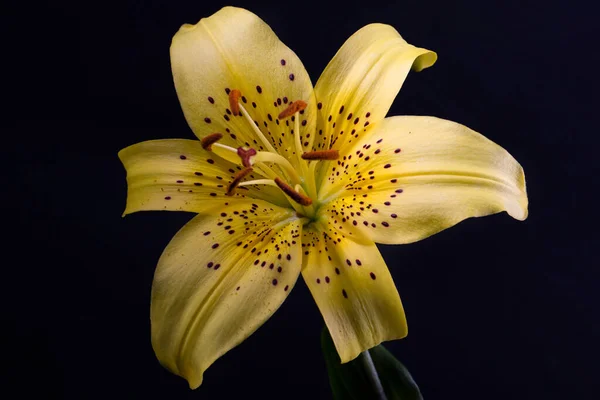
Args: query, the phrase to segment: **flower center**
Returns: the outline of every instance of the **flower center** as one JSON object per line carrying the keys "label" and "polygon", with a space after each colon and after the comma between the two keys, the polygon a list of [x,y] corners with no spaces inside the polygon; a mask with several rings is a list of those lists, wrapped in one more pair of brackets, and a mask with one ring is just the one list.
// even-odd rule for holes
{"label": "flower center", "polygon": [[[278,116],[278,120],[282,120],[290,117],[294,124],[294,138],[295,158],[287,159],[278,153],[267,138],[259,128],[241,102],[242,95],[239,90],[234,89],[229,92],[230,109],[233,115],[243,115],[256,136],[262,143],[267,151],[258,151],[253,148],[234,148],[218,143],[223,136],[219,133],[211,134],[202,139],[202,145],[206,150],[213,151],[227,160],[240,163],[245,167],[235,175],[233,181],[227,186],[227,195],[233,195],[237,187],[253,185],[270,185],[278,188],[286,195],[291,206],[298,214],[306,217],[310,220],[315,218],[319,204],[314,204],[318,197],[315,175],[316,163],[321,160],[335,160],[339,158],[338,150],[327,150],[303,152],[300,138],[300,119],[299,114],[307,107],[307,103],[301,100],[292,101]],[[254,169],[268,178],[243,181]]]}

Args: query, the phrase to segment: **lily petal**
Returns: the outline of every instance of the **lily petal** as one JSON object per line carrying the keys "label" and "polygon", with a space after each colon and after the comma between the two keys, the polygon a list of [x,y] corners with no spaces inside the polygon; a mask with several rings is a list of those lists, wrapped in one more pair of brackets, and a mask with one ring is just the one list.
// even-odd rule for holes
{"label": "lily petal", "polygon": [[381,24],[370,24],[359,30],[348,39],[329,63],[316,84],[315,91],[320,110],[317,126],[318,137],[320,141],[316,146],[317,150],[330,148],[342,150],[350,143],[360,137],[367,126],[383,119],[387,113],[411,68],[417,72],[434,64],[437,58],[436,53],[425,49],[415,47],[407,43],[392,26]]}
{"label": "lily petal", "polygon": [[[263,186],[259,187],[248,186],[244,189],[237,190],[236,196],[226,196],[227,186],[234,179],[235,173],[243,168],[239,165],[234,164],[202,148],[201,143],[197,140],[168,139],[142,142],[128,147],[119,152],[119,156],[127,172],[128,191],[126,208],[123,215],[146,210],[159,210],[201,212],[205,209],[207,200],[225,198],[231,201],[237,201],[245,195],[255,198],[267,198],[276,204],[284,205],[289,203],[278,189]],[[261,178],[260,174],[253,173],[248,179]]]}
{"label": "lily petal", "polygon": [[520,220],[526,220],[528,203],[524,173],[519,163],[504,149],[475,131],[457,123],[432,117],[413,116],[390,117],[373,127],[368,137],[356,142],[353,148],[344,156],[340,170],[345,171],[339,177],[331,173],[328,182],[330,192],[338,192],[330,198],[336,198],[322,211],[349,232],[369,238],[379,243],[394,244],[410,243],[423,239],[470,217],[478,217],[505,211],[514,218]]}
{"label": "lily petal", "polygon": [[400,298],[388,269],[374,242],[366,243],[356,242],[335,229],[328,229],[324,233],[310,228],[303,233],[303,245],[304,253],[302,275],[320,310],[343,363],[350,361],[355,358],[363,351],[373,347],[384,341],[403,338],[407,335],[406,319]]}
{"label": "lily petal", "polygon": [[266,321],[282,303],[294,285],[300,272],[301,262],[300,239],[302,224],[293,211],[277,207],[259,200],[248,201],[232,205],[222,201],[215,201],[206,207],[205,214],[196,216],[176,234],[161,257],[156,271],[152,290],[151,317],[153,347],[161,363],[173,372],[187,379],[191,388],[197,388],[202,382],[204,372],[215,360],[240,343]]}
{"label": "lily petal", "polygon": [[276,117],[294,101],[301,100],[309,104],[301,116],[302,131],[314,133],[316,117],[315,100],[311,81],[303,65],[294,52],[282,43],[268,25],[251,12],[240,8],[226,7],[209,17],[202,19],[195,25],[184,24],[173,38],[171,49],[171,61],[175,87],[184,113],[188,123],[196,135],[201,138],[216,131],[224,134],[223,143],[233,146],[245,145],[268,151],[268,146],[259,136],[245,117],[232,115],[228,94],[235,89],[241,91],[242,106],[247,110],[255,124],[269,143],[283,155],[294,150],[294,139],[292,133],[295,125],[288,120],[280,120]]}

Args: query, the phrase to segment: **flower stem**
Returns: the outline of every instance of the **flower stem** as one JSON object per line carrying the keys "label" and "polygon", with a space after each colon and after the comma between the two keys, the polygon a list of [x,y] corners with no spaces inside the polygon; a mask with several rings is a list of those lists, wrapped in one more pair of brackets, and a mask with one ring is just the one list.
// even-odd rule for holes
{"label": "flower stem", "polygon": [[371,384],[375,390],[377,394],[377,400],[387,400],[387,398],[380,380],[378,374],[368,350],[367,349],[359,355],[367,373],[368,378]]}

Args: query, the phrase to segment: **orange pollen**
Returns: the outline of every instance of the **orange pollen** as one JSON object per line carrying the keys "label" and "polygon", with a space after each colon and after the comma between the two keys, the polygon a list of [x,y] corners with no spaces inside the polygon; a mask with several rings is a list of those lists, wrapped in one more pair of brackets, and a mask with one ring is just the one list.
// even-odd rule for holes
{"label": "orange pollen", "polygon": [[250,157],[255,156],[257,153],[255,149],[251,148],[247,150],[242,148],[243,147],[238,147],[237,152],[238,156],[240,157],[242,161],[242,165],[245,167],[250,167],[251,165],[250,161]]}
{"label": "orange pollen", "polygon": [[323,151],[318,151],[306,152],[301,155],[302,159],[307,160],[335,160],[339,158],[339,154],[338,150],[321,150]]}
{"label": "orange pollen", "polygon": [[275,182],[280,189],[286,194],[299,204],[304,206],[308,206],[312,204],[312,199],[294,190],[293,188],[278,177],[276,177]]}
{"label": "orange pollen", "polygon": [[278,116],[279,119],[284,119],[293,115],[297,112],[304,110],[307,107],[307,103],[301,100],[297,100],[297,101],[292,102],[286,109],[281,112]]}
{"label": "orange pollen", "polygon": [[241,180],[254,170],[253,169],[252,167],[247,167],[235,173],[233,180],[228,186],[226,194],[231,197],[234,193],[235,188],[240,184]]}
{"label": "orange pollen", "polygon": [[220,140],[223,136],[221,133],[214,133],[206,136],[201,139],[201,144],[203,148],[204,149],[210,151],[212,150],[212,144],[213,144]]}
{"label": "orange pollen", "polygon": [[236,89],[234,89],[229,92],[229,100],[231,111],[234,116],[240,115],[240,110],[239,105],[238,103],[241,96],[241,92]]}

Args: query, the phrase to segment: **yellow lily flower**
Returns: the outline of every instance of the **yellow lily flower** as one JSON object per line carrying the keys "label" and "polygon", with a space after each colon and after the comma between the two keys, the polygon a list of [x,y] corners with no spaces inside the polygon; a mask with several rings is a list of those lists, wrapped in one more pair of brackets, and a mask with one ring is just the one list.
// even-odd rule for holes
{"label": "yellow lily flower", "polygon": [[385,117],[409,70],[419,71],[434,64],[438,56],[434,52],[407,44],[394,28],[381,24],[369,24],[352,35],[335,55],[314,87],[298,56],[278,39],[268,25],[248,10],[227,7],[193,25],[183,25],[173,38],[170,55],[175,86],[186,120],[199,140],[157,140],[137,143],[118,153],[127,171],[128,193],[125,214],[146,210],[188,211],[198,214],[175,235],[160,258],[153,283],[151,305],[152,345],[162,365],[188,380],[191,389],[201,385],[204,371],[219,357],[243,341],[277,310],[302,274],[322,314],[343,363],[349,361],[383,341],[406,337],[407,326],[402,303],[387,266],[374,243],[400,244],[418,241],[467,219],[506,211],[515,219],[525,220],[528,204],[523,170],[517,161],[501,147],[465,126],[438,118],[418,116]]}

